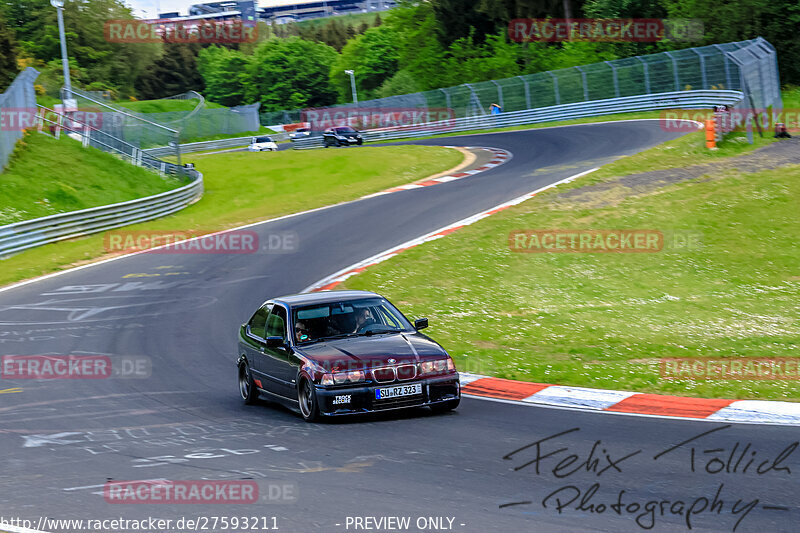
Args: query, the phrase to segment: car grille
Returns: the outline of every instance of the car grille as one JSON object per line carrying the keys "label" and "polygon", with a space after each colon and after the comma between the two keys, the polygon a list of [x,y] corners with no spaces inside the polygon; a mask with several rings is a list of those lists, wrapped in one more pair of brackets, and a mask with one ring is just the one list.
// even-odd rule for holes
{"label": "car grille", "polygon": [[396,377],[396,370],[392,367],[383,367],[381,368],[373,369],[372,372],[373,377],[377,382],[382,383],[386,383],[394,381]]}
{"label": "car grille", "polygon": [[412,365],[401,365],[396,368],[396,374],[399,381],[414,379],[416,377],[417,371],[416,365]]}

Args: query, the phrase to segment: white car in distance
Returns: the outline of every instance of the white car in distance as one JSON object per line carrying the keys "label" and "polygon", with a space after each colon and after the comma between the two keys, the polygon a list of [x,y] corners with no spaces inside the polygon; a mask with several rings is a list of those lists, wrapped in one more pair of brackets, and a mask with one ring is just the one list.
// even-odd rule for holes
{"label": "white car in distance", "polygon": [[248,151],[252,152],[269,151],[277,151],[278,147],[271,137],[265,136],[259,137],[253,137],[249,146],[248,147]]}
{"label": "white car in distance", "polygon": [[297,139],[310,136],[311,132],[309,128],[299,128],[292,132],[288,135],[290,139]]}

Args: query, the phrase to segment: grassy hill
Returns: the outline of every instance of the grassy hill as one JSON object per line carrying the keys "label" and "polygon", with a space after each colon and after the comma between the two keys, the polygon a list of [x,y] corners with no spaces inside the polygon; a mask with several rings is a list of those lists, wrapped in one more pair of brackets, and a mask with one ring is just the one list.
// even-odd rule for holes
{"label": "grassy hill", "polygon": [[[115,105],[140,113],[154,113],[183,111],[191,111],[199,104],[197,99],[182,100],[172,99],[160,99],[156,100],[126,101],[116,102]],[[225,107],[207,100],[206,99],[205,108],[209,109]]]}
{"label": "grassy hill", "polygon": [[26,134],[19,142],[6,170],[0,174],[0,225],[54,214],[125,201],[160,193],[179,186],[179,182],[171,178],[164,178],[154,173],[135,166],[94,148],[83,148],[80,143],[66,136],[58,140],[44,134],[34,132]]}

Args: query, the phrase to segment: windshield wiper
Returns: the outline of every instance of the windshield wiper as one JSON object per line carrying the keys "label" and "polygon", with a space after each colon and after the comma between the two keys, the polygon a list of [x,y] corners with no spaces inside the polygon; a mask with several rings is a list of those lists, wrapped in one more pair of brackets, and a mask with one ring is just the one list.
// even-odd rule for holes
{"label": "windshield wiper", "polygon": [[342,334],[319,337],[319,338],[315,340],[323,340],[336,339],[349,337],[354,336],[358,336],[358,334],[354,333],[345,333],[347,334]]}
{"label": "windshield wiper", "polygon": [[385,330],[381,330],[377,331],[372,330],[357,334],[357,335],[362,336],[369,336],[382,334],[393,333],[398,333],[402,331],[403,330],[395,329],[389,329]]}

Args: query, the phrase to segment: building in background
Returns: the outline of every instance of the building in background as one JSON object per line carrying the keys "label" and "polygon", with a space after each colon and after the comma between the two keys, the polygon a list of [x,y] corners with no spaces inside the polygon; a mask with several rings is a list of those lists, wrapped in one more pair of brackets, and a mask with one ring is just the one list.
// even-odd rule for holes
{"label": "building in background", "polygon": [[195,18],[231,19],[238,18],[245,20],[260,20],[281,24],[295,21],[355,13],[363,13],[384,11],[396,6],[396,1],[392,0],[254,0],[245,1],[227,0],[223,1],[200,3],[190,6],[188,16],[181,16],[176,12],[165,13],[159,14],[159,18],[177,20]]}

